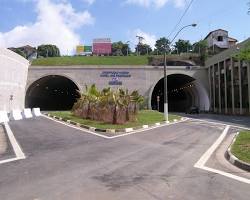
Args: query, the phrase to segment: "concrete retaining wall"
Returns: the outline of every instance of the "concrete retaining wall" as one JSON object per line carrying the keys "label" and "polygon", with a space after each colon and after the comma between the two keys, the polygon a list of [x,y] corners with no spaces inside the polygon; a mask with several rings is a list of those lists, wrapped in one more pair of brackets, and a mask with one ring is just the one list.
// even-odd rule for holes
{"label": "concrete retaining wall", "polygon": [[0,110],[4,110],[9,112],[9,111],[14,109],[18,109],[22,110],[24,108],[25,92],[29,64],[28,60],[27,60],[15,53],[11,51],[6,49],[0,48],[0,103]]}
{"label": "concrete retaining wall", "polygon": [[[108,72],[114,72],[118,73],[123,72],[127,72],[130,77],[119,77],[118,80],[122,82],[122,86],[110,86],[113,88],[121,87],[123,88],[127,88],[131,91],[134,90],[138,90],[147,100],[148,98],[149,108],[151,105],[151,99],[153,90],[159,80],[163,78],[163,67],[157,66],[31,66],[29,69],[28,80],[26,89],[28,90],[30,86],[38,80],[49,75],[56,75],[63,76],[71,80],[78,86],[79,90],[83,91],[86,85],[96,84],[99,89],[109,86],[109,82],[112,81],[112,78],[103,76]],[[208,81],[207,70],[203,67],[196,66],[192,67],[180,66],[167,66],[167,75],[177,74],[181,74],[186,75],[192,77],[196,80],[196,85],[200,86],[196,88],[199,90],[197,95],[204,101],[202,103],[198,102],[196,104],[202,109],[209,110],[208,87]]]}

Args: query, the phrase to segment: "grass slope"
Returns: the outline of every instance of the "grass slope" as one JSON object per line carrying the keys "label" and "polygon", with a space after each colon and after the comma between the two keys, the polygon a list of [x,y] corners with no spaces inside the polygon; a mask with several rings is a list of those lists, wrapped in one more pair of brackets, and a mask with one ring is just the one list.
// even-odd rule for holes
{"label": "grass slope", "polygon": [[[65,119],[70,120],[89,126],[102,129],[115,129],[130,128],[145,125],[153,124],[157,122],[161,122],[164,121],[164,114],[156,111],[148,110],[141,110],[143,111],[139,111],[136,122],[130,122],[123,125],[115,125],[97,121],[88,120],[77,117],[73,115],[70,111],[66,111],[50,112],[50,114],[56,116],[61,117]],[[169,115],[169,120],[171,121],[175,119],[180,119],[180,117],[175,115]]]}
{"label": "grass slope", "polygon": [[250,163],[250,132],[248,131],[242,131],[238,136],[233,146],[232,147],[232,152],[236,157],[245,162]]}
{"label": "grass slope", "polygon": [[66,57],[62,57],[42,58],[34,60],[33,59],[32,65],[35,66],[58,66],[77,65],[147,65],[148,63],[148,57],[146,56],[77,56],[73,57],[65,56]]}

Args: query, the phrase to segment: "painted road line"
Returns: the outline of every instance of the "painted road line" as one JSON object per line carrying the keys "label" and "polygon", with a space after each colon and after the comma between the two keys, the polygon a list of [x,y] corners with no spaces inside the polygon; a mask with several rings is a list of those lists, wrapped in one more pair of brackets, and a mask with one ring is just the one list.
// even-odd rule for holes
{"label": "painted road line", "polygon": [[217,125],[221,125],[226,126],[228,125],[232,127],[246,130],[250,130],[250,128],[242,126],[235,125],[228,123],[215,122],[207,120],[202,119],[190,118],[188,118],[194,121],[197,121],[209,123]]}
{"label": "painted road line", "polygon": [[230,128],[230,125],[227,125],[220,136],[219,137],[214,143],[202,156],[198,161],[199,162],[195,163],[194,167],[197,168],[211,172],[222,175],[229,178],[245,183],[250,184],[250,179],[249,179],[242,177],[219,170],[208,167],[205,166],[206,162],[208,161],[211,156],[222,142],[226,136]]}
{"label": "painted road line", "polygon": [[223,171],[211,168],[205,166],[201,168],[199,168],[210,172],[211,172],[222,175],[229,178],[242,182],[248,184],[250,184],[250,179],[245,178],[243,177],[237,176],[233,174],[228,173]]}
{"label": "painted road line", "polygon": [[92,134],[93,135],[107,139],[111,139],[109,138],[111,137],[107,136],[93,132],[89,131],[90,130],[85,129],[75,126],[72,125],[61,121],[59,121],[55,119],[48,117],[44,115],[41,116],[43,117],[53,121],[64,125],[75,129],[78,130],[88,133]]}
{"label": "painted road line", "polygon": [[137,133],[142,133],[146,131],[151,130],[158,128],[172,125],[184,122],[188,120],[187,118],[186,120],[180,121],[175,122],[167,124],[163,124],[159,126],[155,126],[147,128],[141,129],[142,130],[137,130],[132,132],[119,135],[109,137],[109,139],[113,139],[126,136],[131,135]]}
{"label": "painted road line", "polygon": [[0,164],[6,163],[18,160],[25,159],[26,157],[18,143],[13,133],[10,128],[8,123],[6,121],[4,124],[8,137],[13,149],[16,156],[16,158],[13,158],[0,161]]}
{"label": "painted road line", "polygon": [[221,143],[227,134],[229,130],[230,126],[226,126],[226,127],[220,136],[214,143],[202,156],[199,160],[194,166],[195,167],[199,167],[197,168],[204,166],[213,153]]}
{"label": "painted road line", "polygon": [[113,139],[126,136],[131,135],[137,133],[143,132],[154,129],[161,127],[172,125],[184,122],[188,120],[188,118],[184,120],[180,121],[167,124],[163,124],[159,126],[157,126],[146,128],[139,130],[134,131],[127,133],[122,134],[113,136],[107,136],[100,134],[84,129],[68,124],[51,118],[47,116],[43,115],[42,116],[44,117],[51,120],[56,122],[67,126],[84,132],[100,137],[107,139]]}

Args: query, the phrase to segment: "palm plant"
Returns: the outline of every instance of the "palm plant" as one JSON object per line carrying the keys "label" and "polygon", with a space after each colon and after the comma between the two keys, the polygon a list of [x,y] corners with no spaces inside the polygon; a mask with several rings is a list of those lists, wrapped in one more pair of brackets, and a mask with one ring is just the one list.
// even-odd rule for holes
{"label": "palm plant", "polygon": [[118,117],[118,112],[119,108],[125,107],[124,106],[124,105],[120,95],[119,90],[117,91],[112,91],[110,95],[111,95],[110,103],[113,105],[113,118],[112,122],[113,124],[117,124],[118,120],[117,115]]}
{"label": "palm plant", "polygon": [[[114,91],[110,88],[105,88],[101,91],[98,90],[94,83],[89,87],[86,85],[85,91],[74,105],[72,109],[75,115],[80,116],[86,119],[90,119],[99,120],[115,124],[119,123],[123,123],[130,120],[131,114],[136,116],[137,112],[137,107],[143,100],[143,96],[139,95],[138,91],[134,91],[130,94],[128,90],[118,89]],[[130,112],[131,109],[134,112]]]}
{"label": "palm plant", "polygon": [[132,99],[133,104],[134,102],[134,115],[136,115],[137,111],[137,105],[139,105],[144,102],[144,100],[143,96],[141,96],[137,90],[136,90],[131,93]]}
{"label": "palm plant", "polygon": [[96,84],[92,84],[89,88],[86,84],[85,89],[86,90],[85,93],[81,96],[83,96],[84,101],[87,105],[87,119],[91,119],[91,108],[93,109],[95,105],[98,101],[100,97],[100,93],[95,85]]}
{"label": "palm plant", "polygon": [[129,105],[130,107],[132,97],[129,93],[128,88],[125,92],[123,89],[119,89],[120,97],[122,101],[124,106],[125,106],[126,110],[126,121],[129,121],[130,120],[129,109]]}

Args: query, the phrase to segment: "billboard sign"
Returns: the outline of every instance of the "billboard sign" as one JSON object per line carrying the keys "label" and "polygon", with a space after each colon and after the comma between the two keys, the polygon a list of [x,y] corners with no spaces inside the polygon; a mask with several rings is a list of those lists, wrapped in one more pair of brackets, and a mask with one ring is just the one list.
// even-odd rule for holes
{"label": "billboard sign", "polygon": [[78,45],[76,48],[76,54],[79,55],[83,55],[84,53],[84,46],[82,45]]}
{"label": "billboard sign", "polygon": [[87,55],[92,54],[92,46],[88,46],[78,45],[76,48],[76,55]]}
{"label": "billboard sign", "polygon": [[92,54],[92,46],[84,46],[84,53],[87,54]]}

